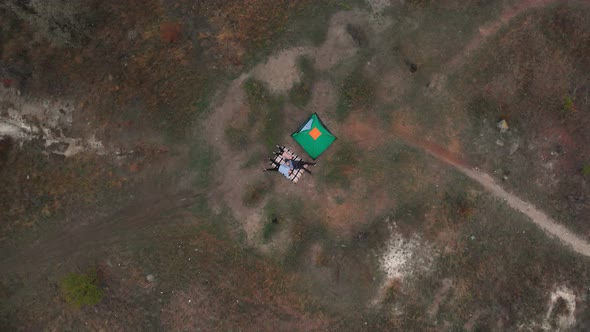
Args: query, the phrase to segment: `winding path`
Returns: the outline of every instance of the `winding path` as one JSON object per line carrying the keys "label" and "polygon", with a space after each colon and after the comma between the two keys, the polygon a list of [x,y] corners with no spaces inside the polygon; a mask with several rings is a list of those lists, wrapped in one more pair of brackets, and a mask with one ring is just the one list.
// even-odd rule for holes
{"label": "winding path", "polygon": [[581,238],[553,219],[530,203],[509,192],[504,189],[489,175],[475,168],[470,167],[462,160],[435,144],[421,140],[411,136],[399,126],[395,133],[397,137],[402,138],[406,143],[427,153],[438,160],[447,164],[476,182],[480,184],[483,188],[496,197],[504,201],[512,208],[528,216],[530,220],[548,233],[554,236],[573,248],[578,253],[590,257],[590,243]]}

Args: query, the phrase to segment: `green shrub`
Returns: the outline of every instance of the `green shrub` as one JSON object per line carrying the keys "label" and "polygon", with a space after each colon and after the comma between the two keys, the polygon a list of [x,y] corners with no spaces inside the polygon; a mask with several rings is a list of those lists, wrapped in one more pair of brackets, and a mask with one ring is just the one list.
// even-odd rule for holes
{"label": "green shrub", "polygon": [[66,302],[77,308],[86,305],[94,305],[100,302],[103,296],[103,291],[98,286],[98,281],[96,269],[91,269],[84,273],[79,274],[77,273],[70,273],[61,281],[61,290]]}
{"label": "green shrub", "polygon": [[567,115],[573,112],[574,111],[574,107],[573,100],[571,97],[572,96],[566,95],[568,96],[564,97],[563,105],[561,111],[562,115]]}
{"label": "green shrub", "polygon": [[590,177],[590,164],[587,164],[583,166],[582,170],[582,174],[586,177]]}

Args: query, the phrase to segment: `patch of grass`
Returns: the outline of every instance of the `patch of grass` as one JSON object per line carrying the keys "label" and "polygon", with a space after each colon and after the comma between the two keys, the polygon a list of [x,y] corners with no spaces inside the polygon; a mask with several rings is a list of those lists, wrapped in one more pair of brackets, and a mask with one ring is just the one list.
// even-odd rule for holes
{"label": "patch of grass", "polygon": [[269,103],[271,99],[271,95],[264,83],[260,81],[253,78],[250,78],[244,82],[243,86],[247,97],[248,103],[251,109],[264,106]]}
{"label": "patch of grass", "polygon": [[189,168],[196,173],[196,175],[193,180],[193,185],[201,189],[206,189],[210,183],[210,177],[215,161],[212,149],[207,143],[202,140],[197,140],[191,147],[189,153]]}
{"label": "patch of grass", "polygon": [[312,86],[316,76],[313,65],[313,60],[308,57],[302,56],[297,59],[297,64],[301,77],[300,82],[293,85],[289,92],[289,98],[292,104],[300,107],[304,107],[309,101],[311,97]]}
{"label": "patch of grass", "polygon": [[306,202],[298,198],[291,198],[285,199],[279,196],[270,199],[264,209],[264,218],[265,222],[262,231],[262,237],[265,242],[271,239],[276,232],[283,228],[288,230],[292,243],[285,257],[280,257],[281,264],[287,268],[296,268],[302,255],[312,242],[326,239],[327,233],[317,213],[318,209],[309,202]]}
{"label": "patch of grass", "polygon": [[58,161],[45,156],[34,141],[24,143],[20,149],[11,149],[8,153],[4,167],[0,170],[0,221],[0,238],[7,236],[14,236],[19,232],[28,228],[51,224],[51,222],[74,210],[76,211],[90,207],[98,207],[110,199],[118,199],[122,197],[122,192],[129,187],[129,181],[104,159],[97,156],[82,153]]}
{"label": "patch of grass", "polygon": [[444,196],[444,202],[443,204],[447,210],[450,217],[449,219],[453,222],[458,223],[468,219],[475,213],[475,205],[473,199],[467,195],[468,194],[463,191],[459,192],[446,192]]}
{"label": "patch of grass", "polygon": [[250,136],[247,128],[237,127],[230,125],[225,129],[224,135],[226,139],[233,150],[239,150],[243,149],[244,145],[250,144]]}
{"label": "patch of grass", "polygon": [[267,194],[271,188],[270,183],[265,181],[261,181],[253,184],[249,186],[245,191],[242,197],[242,201],[246,206],[253,207],[258,205],[264,198]]}
{"label": "patch of grass", "polygon": [[83,273],[71,273],[63,279],[60,286],[62,294],[67,303],[77,308],[88,305],[94,305],[100,302],[103,296],[103,291],[98,286],[97,270],[93,268]]}
{"label": "patch of grass", "polygon": [[582,172],[583,176],[588,177],[590,177],[590,162],[589,164],[585,164],[582,168]]}
{"label": "patch of grass", "polygon": [[350,181],[352,173],[359,163],[359,152],[352,144],[346,143],[342,143],[334,154],[325,164],[319,173],[319,178],[325,183],[330,186],[338,186],[344,188],[348,188],[350,185]]}
{"label": "patch of grass", "polygon": [[571,96],[568,95],[564,97],[562,107],[560,111],[561,115],[563,116],[567,116],[574,112],[574,105],[573,100]]}
{"label": "patch of grass", "polygon": [[351,111],[357,109],[366,109],[371,108],[375,100],[374,83],[363,73],[361,69],[357,69],[345,78],[339,87],[340,97],[337,104],[336,113],[337,120],[344,121]]}
{"label": "patch of grass", "polygon": [[278,228],[278,219],[274,218],[273,217],[270,221],[265,223],[262,230],[262,237],[264,242],[268,242],[268,241],[276,232]]}
{"label": "patch of grass", "polygon": [[[260,42],[253,47],[249,49],[245,57],[246,62],[250,65],[260,61],[273,51],[278,49],[287,48],[293,45],[310,44],[315,47],[319,46],[325,41],[331,16],[335,13],[342,10],[350,10],[356,7],[367,7],[365,1],[361,0],[326,0],[320,1],[305,0],[297,1],[299,5],[294,5],[289,8],[289,14],[284,16],[286,19],[282,21],[280,26],[274,30],[272,35],[267,35],[264,42]],[[275,6],[276,1],[271,1],[271,8]],[[265,8],[260,10],[267,12],[269,8]]]}
{"label": "patch of grass", "polygon": [[264,225],[262,231],[262,238],[265,243],[269,241],[279,228],[281,223],[282,225],[285,221],[285,216],[280,204],[275,198],[271,198],[265,206],[263,215],[264,221]]}
{"label": "patch of grass", "polygon": [[[255,133],[258,139],[264,143],[268,147],[273,147],[279,140],[283,132],[283,112],[281,111],[285,102],[285,97],[272,95],[263,82],[250,78],[244,83],[244,87],[247,97],[248,103],[250,107],[250,112],[248,118],[249,130],[256,129]],[[243,147],[243,143],[239,145]]]}

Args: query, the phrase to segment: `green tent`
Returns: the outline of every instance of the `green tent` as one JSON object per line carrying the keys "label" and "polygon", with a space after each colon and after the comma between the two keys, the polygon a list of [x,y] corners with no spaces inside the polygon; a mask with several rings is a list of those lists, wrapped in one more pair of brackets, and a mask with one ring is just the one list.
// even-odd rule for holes
{"label": "green tent", "polygon": [[313,113],[302,125],[298,130],[291,135],[297,142],[314,160],[326,150],[336,139],[336,138],[321,121],[316,113]]}

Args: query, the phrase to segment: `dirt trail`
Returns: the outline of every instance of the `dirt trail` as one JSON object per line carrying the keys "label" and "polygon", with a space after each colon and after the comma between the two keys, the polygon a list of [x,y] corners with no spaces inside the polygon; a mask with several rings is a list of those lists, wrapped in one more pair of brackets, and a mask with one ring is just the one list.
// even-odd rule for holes
{"label": "dirt trail", "polygon": [[577,252],[586,256],[590,256],[590,244],[570,231],[530,203],[505,190],[489,175],[475,168],[469,167],[468,164],[459,157],[454,155],[443,148],[433,143],[422,140],[412,136],[401,126],[396,126],[394,134],[402,139],[410,145],[422,150],[438,160],[443,162],[454,168],[480,184],[484,189],[498,198],[504,201],[512,208],[526,215],[536,224],[548,233],[556,237],[572,247]]}
{"label": "dirt trail", "polygon": [[470,41],[464,49],[456,54],[446,65],[446,71],[453,71],[458,65],[463,64],[467,57],[471,56],[471,52],[479,48],[489,38],[495,35],[499,30],[501,28],[510,22],[516,16],[528,10],[545,6],[556,1],[554,0],[523,0],[512,6],[506,7],[497,19],[483,25],[479,27],[478,32]]}

